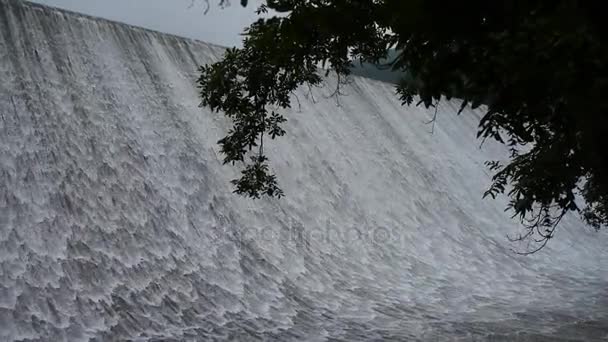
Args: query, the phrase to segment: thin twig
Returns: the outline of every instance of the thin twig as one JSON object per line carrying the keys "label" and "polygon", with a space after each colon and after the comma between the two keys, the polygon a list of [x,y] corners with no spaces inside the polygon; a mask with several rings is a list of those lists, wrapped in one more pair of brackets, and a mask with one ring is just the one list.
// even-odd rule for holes
{"label": "thin twig", "polygon": [[[531,231],[535,228],[538,233],[541,237],[541,239],[534,239],[535,242],[540,244],[538,247],[531,251],[521,252],[513,250],[516,254],[523,255],[530,255],[536,253],[542,249],[548,244],[549,240],[553,238],[556,228],[564,216],[565,216],[566,212],[564,209],[560,214],[560,215],[554,218],[556,221],[552,222],[550,227],[546,229],[546,233],[541,233],[538,226],[532,228]],[[528,247],[530,243],[529,240]]]}
{"label": "thin twig", "polygon": [[434,133],[435,123],[437,119],[438,109],[439,100],[438,99],[434,106],[435,108],[434,114],[432,119],[424,124],[432,124],[431,131],[431,135],[435,134]]}
{"label": "thin twig", "polygon": [[[310,83],[306,83],[308,89],[308,93],[313,104],[316,104],[317,102],[312,91],[312,89]],[[307,100],[308,99],[308,95],[306,95]]]}
{"label": "thin twig", "polygon": [[[206,2],[206,7],[204,11],[205,16],[209,11],[210,9],[210,5],[209,0],[204,0],[205,4]],[[194,7],[196,0],[191,0],[190,5],[189,4],[188,9],[190,9]],[[224,2],[223,1],[219,3],[221,4],[220,5]]]}
{"label": "thin twig", "polygon": [[291,94],[296,98],[298,105],[298,112],[302,113],[301,105],[298,95],[293,91],[291,91]]}
{"label": "thin twig", "polygon": [[329,98],[333,97],[336,99],[336,103],[338,107],[342,107],[341,106],[339,99],[340,96],[346,96],[347,94],[341,92],[342,87],[340,86],[349,84],[347,79],[342,77],[341,73],[336,72],[337,78],[336,89],[328,96],[325,98]]}
{"label": "thin twig", "polygon": [[260,136],[260,141],[259,156],[260,160],[263,155],[264,144],[263,135],[264,137],[264,133],[263,130]]}

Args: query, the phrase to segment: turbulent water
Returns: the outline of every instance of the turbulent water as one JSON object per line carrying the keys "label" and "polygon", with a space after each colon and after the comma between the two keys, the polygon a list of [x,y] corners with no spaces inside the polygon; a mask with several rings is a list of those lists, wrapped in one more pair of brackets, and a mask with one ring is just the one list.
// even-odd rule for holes
{"label": "turbulent water", "polygon": [[421,108],[400,106],[391,85],[355,77],[339,99],[329,97],[335,80],[327,79],[327,88],[298,91],[287,127],[288,135],[267,148],[287,197],[280,200],[250,201],[231,194],[229,180],[237,176],[237,169],[222,165],[217,144],[229,125],[221,115],[199,107],[194,82],[198,65],[218,60],[223,48],[19,1],[0,0],[0,341],[106,341],[299,340],[322,341],[393,340],[405,341],[534,340],[602,340],[608,338],[608,238],[585,227],[576,217],[567,217],[547,249],[531,257],[518,256],[510,250],[527,247],[510,244],[505,236],[521,229],[503,211],[506,202],[480,199],[490,180],[482,162],[505,155],[501,147],[488,143],[480,150],[474,135],[479,112],[455,113],[459,103],[442,102],[433,134],[427,122],[434,114]]}

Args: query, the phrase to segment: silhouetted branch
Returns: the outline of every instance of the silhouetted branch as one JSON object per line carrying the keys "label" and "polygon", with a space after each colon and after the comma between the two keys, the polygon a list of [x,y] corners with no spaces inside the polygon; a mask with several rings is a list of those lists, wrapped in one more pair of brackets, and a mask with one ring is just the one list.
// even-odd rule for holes
{"label": "silhouetted branch", "polygon": [[264,152],[263,153],[264,147],[264,138],[263,140],[264,135],[264,131],[262,131],[262,133],[260,135],[260,142],[259,151],[259,155],[260,159],[262,157]]}
{"label": "silhouetted branch", "polygon": [[293,91],[291,91],[291,93],[295,98],[298,104],[298,112],[302,112],[301,105],[301,103],[297,94]]}
{"label": "silhouetted branch", "polygon": [[437,101],[434,105],[435,109],[433,117],[430,121],[429,121],[424,124],[432,124],[431,131],[431,132],[429,133],[434,134],[434,130],[436,119],[437,121],[438,108],[439,100],[437,100]]}
{"label": "silhouetted branch", "polygon": [[[230,1],[228,0],[219,0],[218,6],[219,4],[220,8],[226,8],[224,7],[230,6]],[[205,16],[209,11],[211,6],[209,0],[203,0],[203,1],[206,5],[204,12]],[[188,7],[188,9],[193,8],[197,0],[191,0],[190,4]]]}
{"label": "silhouetted branch", "polygon": [[308,100],[309,97],[307,96],[309,95],[312,102],[315,104],[317,103],[316,99],[314,97],[310,83],[306,83],[306,85],[308,89],[308,95],[305,95],[305,96]]}
{"label": "silhouetted branch", "polygon": [[[534,254],[544,248],[553,237],[557,226],[565,215],[567,211],[563,210],[557,217],[553,217],[547,212],[552,206],[539,209],[539,214],[534,216],[536,220],[535,224],[526,227],[527,233],[515,239],[508,238],[512,242],[528,240],[527,246],[529,247],[531,242],[530,238],[535,232],[541,237],[532,240],[539,245],[535,249],[523,252],[512,249],[513,252],[520,255],[529,255]],[[543,226],[542,221],[544,221],[548,218],[551,222],[549,226]],[[544,227],[546,227],[543,232],[540,229]]]}
{"label": "silhouetted branch", "polygon": [[341,105],[339,99],[340,96],[344,96],[348,95],[344,93],[342,91],[342,86],[350,83],[347,77],[345,77],[339,73],[337,71],[336,73],[337,77],[337,81],[335,90],[328,96],[325,98],[328,98],[335,97],[337,106],[341,107]]}

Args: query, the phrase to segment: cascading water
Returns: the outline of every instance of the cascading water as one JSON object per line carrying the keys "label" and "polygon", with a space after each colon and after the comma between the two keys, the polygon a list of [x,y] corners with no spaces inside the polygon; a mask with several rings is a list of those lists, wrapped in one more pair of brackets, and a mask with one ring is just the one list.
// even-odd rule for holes
{"label": "cascading water", "polygon": [[237,169],[222,165],[217,144],[228,126],[223,116],[198,107],[196,66],[218,60],[224,48],[15,0],[0,0],[0,340],[55,341],[344,340],[461,341],[478,340],[600,340],[608,338],[608,240],[603,232],[595,233],[573,216],[567,217],[546,249],[530,258],[514,254],[506,237],[521,228],[504,213],[505,200],[481,200],[481,194],[491,182],[482,162],[505,155],[504,147],[488,143],[480,150],[474,134],[480,113],[471,111],[455,116],[459,103],[443,101],[433,135],[425,123],[433,114],[421,108],[401,106],[391,85],[355,77],[340,100],[328,97],[335,80],[328,78],[326,88],[298,91],[287,127],[288,135],[266,148],[287,196],[280,200],[251,201],[232,194],[229,180],[237,176]]}

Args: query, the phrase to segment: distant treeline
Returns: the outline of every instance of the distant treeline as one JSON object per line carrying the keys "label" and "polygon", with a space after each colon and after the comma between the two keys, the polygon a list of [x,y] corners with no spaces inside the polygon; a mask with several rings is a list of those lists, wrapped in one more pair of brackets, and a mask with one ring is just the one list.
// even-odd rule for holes
{"label": "distant treeline", "polygon": [[398,56],[398,52],[395,50],[390,50],[386,59],[377,64],[365,63],[358,61],[353,62],[354,66],[351,70],[352,74],[372,79],[395,84],[399,82],[402,78],[406,76],[406,73],[399,71],[395,71],[391,70],[389,63],[393,61]]}

